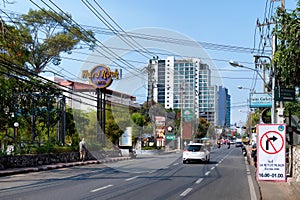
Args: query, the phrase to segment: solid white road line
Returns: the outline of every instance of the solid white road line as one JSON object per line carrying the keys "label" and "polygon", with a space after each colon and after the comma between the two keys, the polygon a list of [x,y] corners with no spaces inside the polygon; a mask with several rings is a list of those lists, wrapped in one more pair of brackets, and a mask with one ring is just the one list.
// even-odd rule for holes
{"label": "solid white road line", "polygon": [[248,181],[250,192],[250,196],[251,200],[257,200],[256,194],[255,191],[253,182],[250,171],[247,160],[247,157],[245,157],[245,161],[247,174]]}
{"label": "solid white road line", "polygon": [[179,195],[181,196],[185,196],[193,189],[191,188],[187,188],[184,192]]}
{"label": "solid white road line", "polygon": [[114,186],[112,185],[106,185],[108,186],[104,186],[90,191],[91,192],[95,192],[108,188]]}
{"label": "solid white road line", "polygon": [[138,178],[138,176],[134,176],[136,177],[132,177],[125,180],[127,181],[130,181],[134,179]]}

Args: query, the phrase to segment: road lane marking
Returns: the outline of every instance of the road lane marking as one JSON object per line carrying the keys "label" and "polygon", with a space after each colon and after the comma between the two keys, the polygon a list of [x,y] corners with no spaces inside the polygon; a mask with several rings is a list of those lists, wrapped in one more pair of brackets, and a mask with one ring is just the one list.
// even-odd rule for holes
{"label": "road lane marking", "polygon": [[207,171],[205,174],[205,176],[208,176],[210,173],[210,171]]}
{"label": "road lane marking", "polygon": [[203,180],[203,178],[200,178],[194,183],[198,184],[202,182]]}
{"label": "road lane marking", "polygon": [[211,167],[211,170],[214,170],[215,168],[216,167]]}
{"label": "road lane marking", "polygon": [[180,163],[174,163],[173,165],[175,166],[179,164]]}
{"label": "road lane marking", "polygon": [[95,192],[108,188],[114,186],[112,185],[106,185],[108,186],[104,186],[90,191],[91,192]]}
{"label": "road lane marking", "polygon": [[247,160],[246,156],[245,159],[245,160],[247,175],[248,181],[250,192],[250,196],[251,200],[257,200],[256,194],[253,182],[250,171]]}
{"label": "road lane marking", "polygon": [[193,189],[191,188],[187,188],[184,192],[179,195],[181,196],[185,196]]}
{"label": "road lane marking", "polygon": [[126,179],[126,181],[130,181],[139,177],[140,176],[136,176]]}
{"label": "road lane marking", "polygon": [[159,168],[159,170],[164,170],[170,168],[168,166],[164,166],[166,167]]}

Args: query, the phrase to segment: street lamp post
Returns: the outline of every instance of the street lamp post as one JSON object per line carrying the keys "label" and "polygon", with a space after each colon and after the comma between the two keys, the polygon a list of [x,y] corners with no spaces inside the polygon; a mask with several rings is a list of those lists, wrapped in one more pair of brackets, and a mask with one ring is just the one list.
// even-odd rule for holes
{"label": "street lamp post", "polygon": [[269,88],[267,89],[270,89],[268,85],[263,77],[259,72],[257,69],[254,69],[243,65],[237,62],[233,61],[229,61],[229,64],[234,67],[239,67],[251,70],[256,72],[260,77],[263,81],[264,83],[264,88],[267,87]]}
{"label": "street lamp post", "polygon": [[15,146],[17,144],[18,130],[19,123],[17,122],[15,122],[14,125],[14,140]]}
{"label": "street lamp post", "polygon": [[[264,83],[264,88],[267,87],[271,92],[272,90],[272,113],[271,111],[272,119],[272,124],[276,123],[275,122],[275,71],[273,66],[271,67],[273,72],[272,84],[272,88],[270,88],[268,84],[267,84],[265,80],[262,76],[257,69],[254,69],[243,65],[237,62],[233,61],[229,61],[229,64],[234,67],[239,67],[251,70],[256,72],[260,77]],[[270,62],[272,61],[270,57],[266,56],[255,56],[256,59],[260,57],[268,58],[270,61]],[[264,90],[265,92],[265,89]]]}

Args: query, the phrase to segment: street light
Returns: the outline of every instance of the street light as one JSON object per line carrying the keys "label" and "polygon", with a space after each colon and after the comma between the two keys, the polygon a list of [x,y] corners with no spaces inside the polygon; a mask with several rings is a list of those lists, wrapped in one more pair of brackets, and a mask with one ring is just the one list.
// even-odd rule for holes
{"label": "street light", "polygon": [[268,84],[267,84],[265,80],[262,76],[257,69],[254,69],[243,65],[235,61],[229,61],[229,64],[234,67],[239,67],[251,70],[256,72],[260,77],[263,81],[265,85],[271,92],[272,90],[272,118],[272,124],[276,123],[275,122],[275,72],[274,74],[275,70],[273,65],[272,67],[272,61],[270,57],[266,56],[254,56],[256,60],[261,57],[270,59],[271,64],[271,68],[273,72],[272,84],[272,88],[270,88]]}
{"label": "street light", "polygon": [[263,81],[264,83],[264,87],[266,87],[270,90],[271,90],[265,80],[262,76],[257,69],[254,69],[243,65],[235,61],[231,61],[233,60],[229,61],[229,64],[234,67],[239,67],[251,70],[256,72],[260,77]]}
{"label": "street light", "polygon": [[241,86],[237,86],[238,89],[246,89],[251,91],[249,92],[255,92],[255,90],[253,89]]}

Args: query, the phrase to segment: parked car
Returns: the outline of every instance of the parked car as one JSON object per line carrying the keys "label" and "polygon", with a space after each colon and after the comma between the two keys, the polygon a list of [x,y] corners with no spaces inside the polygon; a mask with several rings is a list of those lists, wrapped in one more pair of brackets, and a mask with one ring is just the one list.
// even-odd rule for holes
{"label": "parked car", "polygon": [[183,164],[195,161],[199,162],[200,161],[205,162],[209,162],[210,158],[210,152],[206,145],[202,143],[190,143],[192,144],[188,144],[186,148],[184,149],[182,157]]}

